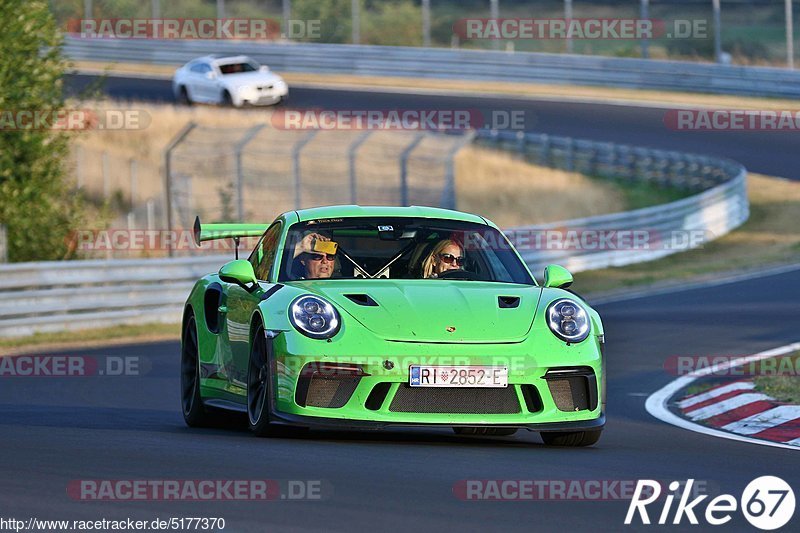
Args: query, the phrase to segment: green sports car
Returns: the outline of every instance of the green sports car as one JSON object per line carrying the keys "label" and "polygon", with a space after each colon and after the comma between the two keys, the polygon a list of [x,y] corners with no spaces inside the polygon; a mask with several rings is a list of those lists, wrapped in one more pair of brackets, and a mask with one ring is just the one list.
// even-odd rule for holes
{"label": "green sports car", "polygon": [[515,249],[497,226],[480,216],[436,208],[333,206],[286,212],[268,226],[256,224],[195,224],[195,240],[232,239],[259,238],[248,259],[236,259],[196,282],[186,302],[182,321],[181,386],[183,413],[188,426],[206,426],[227,411],[246,413],[251,431],[259,436],[277,435],[288,426],[375,429],[391,426],[451,427],[457,434],[510,435],[521,429],[537,431],[548,445],[585,446],[596,443],[604,426],[604,331],[599,315],[568,289],[573,277],[563,268],[552,264],[545,269],[543,286],[538,285]]}

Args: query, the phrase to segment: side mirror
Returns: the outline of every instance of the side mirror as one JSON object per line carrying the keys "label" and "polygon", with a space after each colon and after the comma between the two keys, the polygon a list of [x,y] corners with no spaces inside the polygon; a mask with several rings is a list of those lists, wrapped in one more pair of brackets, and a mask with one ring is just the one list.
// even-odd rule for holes
{"label": "side mirror", "polygon": [[213,80],[217,78],[217,76],[215,72],[213,71],[208,71],[205,73],[205,77],[209,80]]}
{"label": "side mirror", "polygon": [[559,265],[551,264],[544,269],[544,286],[554,288],[568,288],[573,282],[573,277],[567,269]]}
{"label": "side mirror", "polygon": [[234,260],[223,265],[219,271],[219,276],[222,281],[229,283],[235,283],[240,285],[249,290],[253,288],[257,283],[256,275],[252,266],[248,260]]}
{"label": "side mirror", "polygon": [[270,69],[269,68],[267,65],[261,65],[259,69],[260,72],[269,72]]}

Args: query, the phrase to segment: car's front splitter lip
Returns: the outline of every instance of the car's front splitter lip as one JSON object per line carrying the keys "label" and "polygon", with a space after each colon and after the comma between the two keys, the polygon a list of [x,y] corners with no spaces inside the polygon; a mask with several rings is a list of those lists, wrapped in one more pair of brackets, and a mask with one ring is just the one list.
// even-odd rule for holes
{"label": "car's front splitter lip", "polygon": [[553,432],[599,430],[604,428],[606,420],[605,414],[601,413],[599,417],[587,420],[525,424],[504,423],[494,424],[472,424],[460,422],[450,423],[399,422],[330,418],[291,414],[273,410],[271,417],[276,423],[322,429],[340,429],[379,430],[396,427],[437,428],[470,427],[478,426],[483,427],[510,428],[524,429],[537,432]]}

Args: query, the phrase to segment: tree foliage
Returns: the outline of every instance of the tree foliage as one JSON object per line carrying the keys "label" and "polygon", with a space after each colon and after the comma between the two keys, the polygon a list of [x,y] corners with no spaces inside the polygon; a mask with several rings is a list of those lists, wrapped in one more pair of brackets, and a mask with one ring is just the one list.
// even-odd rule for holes
{"label": "tree foliage", "polygon": [[77,223],[79,207],[65,184],[63,162],[68,150],[69,137],[67,133],[44,127],[20,129],[22,112],[30,112],[43,116],[63,110],[62,78],[66,64],[60,51],[60,38],[46,0],[0,0],[0,58],[0,110],[2,121],[0,125],[0,223],[7,227],[9,261],[60,259],[67,253],[68,236]]}

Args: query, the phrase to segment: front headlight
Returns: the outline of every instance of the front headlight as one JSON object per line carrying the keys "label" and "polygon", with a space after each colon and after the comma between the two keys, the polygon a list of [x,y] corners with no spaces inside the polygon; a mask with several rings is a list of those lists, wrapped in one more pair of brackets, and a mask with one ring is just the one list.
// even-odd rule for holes
{"label": "front headlight", "polygon": [[571,343],[577,343],[582,341],[587,338],[590,328],[590,324],[588,314],[578,303],[570,299],[561,299],[553,302],[548,306],[546,315],[549,326],[551,330],[558,338]]}
{"label": "front headlight", "polygon": [[324,339],[332,337],[338,332],[340,325],[340,317],[335,308],[328,302],[316,296],[306,295],[295,298],[290,307],[290,321],[299,332],[314,339]]}

